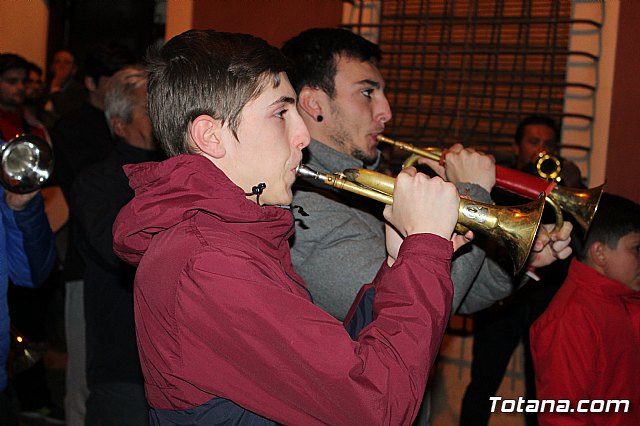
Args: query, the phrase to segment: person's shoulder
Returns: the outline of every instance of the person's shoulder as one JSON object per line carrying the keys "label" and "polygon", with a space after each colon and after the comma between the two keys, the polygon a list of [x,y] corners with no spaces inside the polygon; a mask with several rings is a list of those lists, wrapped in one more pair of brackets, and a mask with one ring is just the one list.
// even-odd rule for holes
{"label": "person's shoulder", "polygon": [[112,186],[114,181],[119,180],[126,180],[126,176],[122,167],[122,163],[118,157],[112,153],[105,159],[93,164],[89,165],[80,171],[73,184],[73,188],[95,188],[98,186],[108,187]]}
{"label": "person's shoulder", "polygon": [[104,112],[97,108],[96,108],[85,102],[80,106],[71,110],[60,117],[56,123],[54,130],[63,130],[69,127],[83,127],[88,125],[97,118],[104,120]]}
{"label": "person's shoulder", "polygon": [[327,188],[327,189],[309,186],[303,187],[295,187],[293,193],[293,204],[304,202],[310,210],[321,211],[325,210],[348,209],[350,208],[340,201],[339,195]]}
{"label": "person's shoulder", "polygon": [[537,321],[538,327],[554,327],[564,325],[570,325],[576,321],[586,321],[594,316],[593,306],[590,300],[575,286],[570,283],[564,283],[556,294],[547,308]]}

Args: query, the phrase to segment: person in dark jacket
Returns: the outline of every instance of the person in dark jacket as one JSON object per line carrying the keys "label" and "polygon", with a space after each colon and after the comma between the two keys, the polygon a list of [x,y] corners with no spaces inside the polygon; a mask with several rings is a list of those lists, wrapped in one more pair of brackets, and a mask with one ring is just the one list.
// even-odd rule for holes
{"label": "person in dark jacket", "polygon": [[111,77],[105,96],[105,114],[110,128],[116,139],[115,149],[107,159],[85,169],[74,182],[72,193],[72,206],[76,219],[76,246],[85,263],[84,291],[87,349],[87,380],[89,395],[86,405],[85,425],[143,425],[148,423],[148,406],[144,395],[143,382],[136,344],[133,308],[133,284],[135,268],[117,258],[113,251],[112,225],[119,211],[134,195],[122,169],[122,165],[161,160],[163,156],[154,140],[146,107],[147,95],[147,73],[139,66],[127,66]]}
{"label": "person in dark jacket", "polygon": [[[85,103],[78,109],[72,110],[60,118],[52,131],[52,135],[55,158],[55,176],[67,202],[71,206],[71,192],[73,183],[80,172],[85,168],[107,158],[114,148],[114,142],[104,114],[104,95],[110,79],[113,74],[125,66],[134,63],[134,57],[126,47],[116,42],[99,42],[91,47],[84,61],[85,73],[84,82],[89,94]],[[70,207],[69,214],[67,246],[63,264],[62,277],[65,284],[65,328],[68,356],[66,375],[65,415],[67,424],[74,426],[84,424],[85,402],[88,395],[85,370],[85,327],[83,307],[83,284],[84,264],[75,246],[75,213]]]}
{"label": "person in dark jacket", "polygon": [[450,240],[457,217],[459,198],[454,185],[409,169],[398,175],[393,204],[385,209],[389,256],[381,263],[379,273],[369,287],[375,290],[371,322],[351,338],[342,323],[315,305],[303,279],[292,268],[288,239],[294,230],[291,187],[310,135],[296,108],[296,95],[285,73],[288,62],[277,49],[250,35],[191,30],[148,52],[149,86],[149,112],[155,134],[170,158],[162,162],[124,166],[136,197],[122,209],[113,226],[115,254],[137,267],[134,289],[136,333],[152,424],[410,424],[415,417],[451,311],[452,289],[449,269],[453,246]]}

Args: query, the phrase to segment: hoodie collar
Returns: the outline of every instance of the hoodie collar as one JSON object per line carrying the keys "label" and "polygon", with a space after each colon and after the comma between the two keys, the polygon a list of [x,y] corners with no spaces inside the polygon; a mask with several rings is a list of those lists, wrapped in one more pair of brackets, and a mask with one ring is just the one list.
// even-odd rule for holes
{"label": "hoodie collar", "polygon": [[320,172],[327,173],[331,173],[340,172],[349,168],[366,168],[370,170],[378,170],[382,158],[380,150],[374,164],[367,166],[360,160],[340,152],[312,138],[307,150],[306,159],[308,165]]}
{"label": "hoodie collar", "polygon": [[121,210],[114,226],[114,245],[120,253],[127,253],[126,260],[135,264],[146,250],[154,235],[169,229],[201,212],[213,216],[220,222],[233,227],[237,232],[251,234],[262,240],[268,245],[278,247],[293,233],[293,216],[290,210],[275,206],[260,206],[246,197],[243,190],[235,184],[207,158],[199,155],[179,155],[159,163],[151,162],[124,166],[124,170],[135,193],[134,199]]}

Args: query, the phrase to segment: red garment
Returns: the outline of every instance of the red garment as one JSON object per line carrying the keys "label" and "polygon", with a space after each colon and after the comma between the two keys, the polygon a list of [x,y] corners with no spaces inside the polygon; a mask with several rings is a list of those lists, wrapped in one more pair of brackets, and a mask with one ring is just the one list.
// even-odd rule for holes
{"label": "red garment", "polygon": [[2,136],[6,142],[24,133],[27,133],[35,135],[45,140],[51,144],[50,138],[43,124],[24,110],[20,108],[14,111],[7,111],[0,109],[0,131]]}
{"label": "red garment", "polygon": [[152,407],[175,410],[198,406],[218,395],[260,415],[284,424],[410,424],[417,414],[429,372],[439,348],[451,306],[452,290],[450,275],[451,242],[432,235],[417,235],[406,238],[394,267],[383,266],[375,280],[377,295],[374,309],[377,317],[353,342],[340,322],[311,303],[304,282],[291,268],[288,239],[293,232],[293,214],[287,209],[273,206],[261,207],[246,198],[243,192],[206,158],[198,155],[183,155],[158,163],[124,167],[137,196],[120,213],[114,225],[114,250],[126,261],[139,265],[134,288],[136,327],[147,397]]}
{"label": "red garment", "polygon": [[640,425],[640,295],[619,282],[607,278],[588,266],[574,259],[571,264],[568,277],[545,312],[533,325],[531,331],[531,344],[536,375],[536,385],[537,399],[571,400],[571,408],[577,408],[578,400],[630,400],[630,405],[628,413],[542,413],[538,415],[541,424]]}

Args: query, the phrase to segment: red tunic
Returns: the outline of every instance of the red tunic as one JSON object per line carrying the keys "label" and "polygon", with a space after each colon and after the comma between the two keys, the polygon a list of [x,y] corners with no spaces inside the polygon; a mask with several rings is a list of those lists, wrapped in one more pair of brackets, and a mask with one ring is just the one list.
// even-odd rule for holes
{"label": "red tunic", "polygon": [[[570,400],[574,413],[539,413],[540,424],[640,425],[640,293],[633,291],[619,282],[611,280],[584,264],[574,259],[571,264],[568,277],[545,312],[533,325],[531,331],[531,344],[536,375],[537,399]],[[577,411],[578,400],[613,400],[630,400],[629,413],[582,413]],[[590,402],[582,407],[590,407]],[[599,402],[594,406],[599,409]]]}

